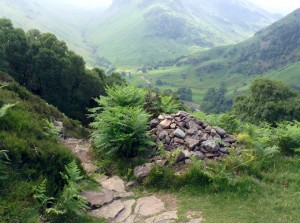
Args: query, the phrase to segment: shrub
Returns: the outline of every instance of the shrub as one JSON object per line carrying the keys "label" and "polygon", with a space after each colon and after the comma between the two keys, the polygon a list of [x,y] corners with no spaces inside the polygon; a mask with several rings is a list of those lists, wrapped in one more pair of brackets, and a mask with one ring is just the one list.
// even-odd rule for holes
{"label": "shrub", "polygon": [[96,101],[100,107],[104,109],[106,108],[119,106],[126,107],[131,107],[138,106],[142,107],[144,105],[146,92],[144,89],[138,88],[133,85],[115,85],[111,87],[107,87],[106,90],[107,96],[102,96],[98,99],[96,99]]}
{"label": "shrub", "polygon": [[102,152],[119,157],[125,157],[127,158],[135,156],[139,154],[152,142],[148,137],[147,124],[150,116],[143,109],[139,107],[126,107],[116,106],[114,107],[106,108],[102,113],[95,116],[95,119],[91,126],[94,130],[92,137],[95,145],[99,150],[99,152]]}
{"label": "shrub", "polygon": [[179,101],[175,100],[173,95],[166,95],[161,98],[161,104],[162,112],[170,114],[171,113],[175,113],[183,107],[181,103]]}

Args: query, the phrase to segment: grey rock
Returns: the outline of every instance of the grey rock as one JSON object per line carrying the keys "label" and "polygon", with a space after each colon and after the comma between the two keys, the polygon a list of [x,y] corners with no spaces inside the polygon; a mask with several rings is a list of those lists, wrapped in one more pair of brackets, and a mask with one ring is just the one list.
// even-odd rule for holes
{"label": "grey rock", "polygon": [[98,209],[93,210],[90,212],[92,216],[97,217],[102,217],[106,219],[114,219],[125,207],[121,201],[119,200],[117,200],[109,204]]}
{"label": "grey rock", "polygon": [[211,132],[210,134],[213,138],[217,133],[215,129],[211,129]]}
{"label": "grey rock", "polygon": [[213,127],[220,136],[223,137],[226,135],[226,131],[223,129],[217,126],[215,126]]}
{"label": "grey rock", "polygon": [[164,130],[159,134],[159,139],[161,140],[165,139],[168,134],[168,132]]}
{"label": "grey rock", "polygon": [[189,137],[185,139],[186,143],[187,143],[188,147],[190,150],[194,150],[194,148],[200,144],[200,140],[197,140]]}
{"label": "grey rock", "polygon": [[132,211],[132,206],[134,205],[135,201],[136,200],[126,200],[128,201],[123,201],[124,208],[115,218],[113,222],[120,223],[120,222],[124,222],[130,215]]}
{"label": "grey rock", "polygon": [[182,150],[183,154],[184,152],[185,158],[190,158],[192,155],[190,151],[186,150]]}
{"label": "grey rock", "polygon": [[170,125],[171,130],[172,129],[175,129],[176,128],[176,124],[174,123]]}
{"label": "grey rock", "polygon": [[158,119],[154,119],[150,121],[150,127],[153,128],[157,127],[158,123],[159,125],[159,120]]}
{"label": "grey rock", "polygon": [[165,143],[168,144],[170,144],[171,140],[171,139],[168,134],[165,139]]}
{"label": "grey rock", "polygon": [[106,180],[101,182],[101,184],[105,189],[114,191],[119,192],[126,192],[125,189],[125,184],[123,180],[117,176],[112,176],[114,177],[109,178]]}
{"label": "grey rock", "polygon": [[160,120],[164,120],[165,119],[163,115],[159,115],[158,119]]}
{"label": "grey rock", "polygon": [[194,151],[193,153],[192,151],[192,156],[194,156],[197,160],[201,160],[205,159],[205,157],[204,153],[203,153],[199,151]]}
{"label": "grey rock", "polygon": [[194,131],[198,131],[199,130],[199,126],[196,122],[195,120],[190,120],[187,125],[188,128],[194,130]]}
{"label": "grey rock", "polygon": [[227,135],[227,137],[223,139],[223,141],[231,144],[236,142],[237,141],[236,137],[231,135]]}
{"label": "grey rock", "polygon": [[176,137],[174,139],[174,143],[179,144],[183,144],[184,142],[184,140]]}
{"label": "grey rock", "polygon": [[210,140],[208,140],[204,142],[201,144],[201,146],[205,151],[210,152],[218,151],[219,150],[219,146],[218,143],[214,142],[216,141]]}
{"label": "grey rock", "polygon": [[130,189],[138,186],[138,182],[136,181],[130,181],[126,184],[126,188]]}
{"label": "grey rock", "polygon": [[175,159],[176,164],[177,163],[185,160],[186,157],[184,153],[182,152],[184,151],[180,151],[177,155]]}
{"label": "grey rock", "polygon": [[153,164],[151,163],[147,163],[145,164],[144,164],[140,166],[135,167],[134,169],[134,173],[135,177],[137,177],[139,179],[146,177],[150,173],[151,169],[153,166]]}
{"label": "grey rock", "polygon": [[207,126],[205,129],[206,134],[207,133],[210,133],[212,129],[212,127],[211,126]]}
{"label": "grey rock", "polygon": [[150,196],[148,197],[143,197],[138,199],[136,203],[136,206],[134,212],[136,214],[144,216],[149,216],[155,214],[156,214],[165,210],[164,203],[158,198],[154,196]]}
{"label": "grey rock", "polygon": [[171,212],[166,212],[161,214],[157,216],[152,217],[145,220],[145,223],[171,223],[176,222],[177,219],[178,221],[177,211],[169,211]]}
{"label": "grey rock", "polygon": [[167,164],[167,160],[157,160],[155,163],[160,167],[162,167],[166,165]]}
{"label": "grey rock", "polygon": [[102,192],[86,191],[82,192],[81,196],[83,196],[86,200],[91,208],[91,209],[95,209],[107,204],[113,202],[114,198],[114,193],[113,191],[104,189],[104,190],[100,191]]}
{"label": "grey rock", "polygon": [[221,147],[220,150],[222,153],[228,153],[228,148],[226,147]]}
{"label": "grey rock", "polygon": [[180,129],[178,128],[174,131],[174,135],[179,138],[184,138],[186,135],[187,134]]}
{"label": "grey rock", "polygon": [[200,142],[203,142],[208,140],[209,136],[207,133],[204,133],[200,140]]}

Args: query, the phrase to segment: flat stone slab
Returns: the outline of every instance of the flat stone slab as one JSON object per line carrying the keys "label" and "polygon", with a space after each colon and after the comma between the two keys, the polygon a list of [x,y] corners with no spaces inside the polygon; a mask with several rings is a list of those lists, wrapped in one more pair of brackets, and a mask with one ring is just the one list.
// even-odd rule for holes
{"label": "flat stone slab", "polygon": [[100,192],[89,191],[85,191],[81,194],[87,201],[89,205],[92,209],[98,208],[106,204],[113,202],[114,198],[114,192],[109,190],[108,190],[105,189]]}
{"label": "flat stone slab", "polygon": [[112,219],[116,218],[116,217],[125,207],[123,203],[119,200],[117,200],[107,205],[100,208],[101,209],[96,209],[90,212],[92,216],[97,217],[101,217],[107,219]]}
{"label": "flat stone slab", "polygon": [[198,219],[193,219],[186,223],[202,223],[203,221],[203,219],[201,218],[196,218]]}
{"label": "flat stone slab", "polygon": [[113,177],[107,179],[101,182],[101,185],[106,189],[115,191],[121,193],[126,192],[125,189],[125,184],[123,180],[117,176],[113,176]]}
{"label": "flat stone slab", "polygon": [[117,216],[114,220],[113,222],[119,223],[123,222],[131,215],[132,211],[132,206],[133,206],[135,202],[136,201],[132,199],[132,200],[123,201],[124,208]]}
{"label": "flat stone slab", "polygon": [[151,196],[147,197],[143,197],[138,199],[136,203],[136,207],[135,208],[134,213],[137,214],[144,216],[149,216],[155,214],[156,214],[165,210],[164,203],[158,198],[154,196]]}
{"label": "flat stone slab", "polygon": [[129,216],[124,222],[125,223],[144,223],[144,219],[140,216],[133,214]]}
{"label": "flat stone slab", "polygon": [[172,223],[176,221],[177,219],[178,221],[177,211],[169,211],[171,212],[166,212],[161,214],[157,216],[152,217],[145,220],[145,223]]}

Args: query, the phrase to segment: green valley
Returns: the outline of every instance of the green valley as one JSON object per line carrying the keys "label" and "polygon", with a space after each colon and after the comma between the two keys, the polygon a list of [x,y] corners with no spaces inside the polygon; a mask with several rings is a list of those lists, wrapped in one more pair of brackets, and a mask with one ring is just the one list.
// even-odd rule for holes
{"label": "green valley", "polygon": [[256,33],[255,36],[243,42],[233,45],[216,48],[198,53],[172,61],[173,66],[162,66],[160,67],[150,66],[146,72],[132,72],[132,74],[127,76],[128,80],[139,85],[157,87],[163,90],[170,89],[174,92],[179,88],[184,86],[191,89],[193,93],[193,101],[198,103],[201,102],[203,95],[209,87],[218,87],[223,82],[228,89],[228,96],[233,97],[246,91],[250,80],[257,76],[265,76],[274,79],[282,80],[294,87],[298,89],[300,75],[299,71],[300,61],[299,49],[300,11],[298,9],[283,19]]}

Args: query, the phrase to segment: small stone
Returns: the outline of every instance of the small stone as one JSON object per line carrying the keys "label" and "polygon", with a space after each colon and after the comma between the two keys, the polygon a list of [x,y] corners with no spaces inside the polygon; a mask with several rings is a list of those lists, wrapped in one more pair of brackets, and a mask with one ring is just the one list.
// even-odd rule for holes
{"label": "small stone", "polygon": [[184,140],[179,138],[175,137],[173,141],[174,143],[179,144],[184,144]]}
{"label": "small stone", "polygon": [[159,213],[160,212],[165,210],[164,203],[158,198],[154,196],[149,196],[151,197],[143,197],[138,199],[136,203],[136,206],[134,212],[136,214],[144,216],[148,216]]}
{"label": "small stone", "polygon": [[236,142],[237,141],[236,137],[231,135],[227,135],[227,137],[223,139],[223,141],[231,144]]}
{"label": "small stone", "polygon": [[176,124],[174,123],[170,125],[171,130],[172,129],[175,129],[176,128]]}
{"label": "small stone", "polygon": [[199,130],[199,126],[197,124],[195,120],[190,120],[187,125],[189,129],[191,129],[195,131],[198,131]]}
{"label": "small stone", "polygon": [[144,164],[140,166],[135,167],[134,169],[134,173],[135,177],[137,177],[139,179],[146,177],[150,172],[152,168],[153,164],[151,163],[148,163]]}
{"label": "small stone", "polygon": [[101,185],[105,188],[109,190],[112,190],[118,192],[125,192],[125,184],[123,180],[117,176],[114,176],[110,178],[102,182],[101,181]]}
{"label": "small stone", "polygon": [[214,152],[219,150],[219,146],[218,143],[214,142],[216,141],[210,140],[208,140],[204,142],[201,145],[201,146],[205,151],[210,152]]}
{"label": "small stone", "polygon": [[168,144],[170,144],[171,140],[168,134],[165,139],[165,143]]}
{"label": "small stone", "polygon": [[202,126],[203,130],[204,129],[208,126],[210,126],[208,124],[203,122],[201,126]]}
{"label": "small stone", "polygon": [[186,136],[186,132],[185,134],[181,129],[177,128],[174,132],[174,135],[179,138],[184,138]]}
{"label": "small stone", "polygon": [[165,129],[169,128],[172,122],[171,120],[165,119],[162,121],[161,121],[159,125],[164,129]]}
{"label": "small stone", "polygon": [[130,181],[126,184],[126,188],[129,188],[130,189],[138,186],[138,182],[136,181]]}
{"label": "small stone", "polygon": [[171,212],[166,212],[161,214],[157,216],[152,217],[145,220],[145,223],[172,223],[176,221],[177,219],[178,221],[177,211],[169,211]]}
{"label": "small stone", "polygon": [[186,138],[185,140],[187,144],[189,149],[192,150],[197,146],[200,144],[200,140],[198,140],[191,138],[187,137],[189,138]]}
{"label": "small stone", "polygon": [[193,163],[191,159],[186,159],[185,162],[185,164],[192,164]]}
{"label": "small stone", "polygon": [[209,136],[207,133],[204,133],[200,140],[200,142],[203,142],[208,140]]}
{"label": "small stone", "polygon": [[206,134],[207,133],[210,133],[212,129],[212,127],[211,126],[207,126],[205,129]]}
{"label": "small stone", "polygon": [[228,153],[228,151],[229,151],[227,147],[221,147],[220,150],[222,153]]}
{"label": "small stone", "polygon": [[124,209],[118,214],[114,220],[114,222],[118,223],[123,222],[129,217],[132,211],[132,206],[134,205],[135,201],[136,200],[127,200],[122,202],[124,206]]}
{"label": "small stone", "polygon": [[176,164],[177,163],[185,160],[186,156],[185,157],[185,153],[182,152],[184,151],[180,151],[177,155],[175,159]]}
{"label": "small stone", "polygon": [[213,138],[217,133],[215,129],[211,129],[211,132],[210,134]]}
{"label": "small stone", "polygon": [[95,209],[100,207],[106,204],[111,203],[114,199],[114,193],[113,191],[104,189],[103,191],[99,192],[90,191],[86,191],[82,192],[81,196],[83,196],[86,200],[91,208],[91,209]]}
{"label": "small stone", "polygon": [[215,156],[215,154],[213,153],[205,153],[205,156],[209,158],[214,158]]}
{"label": "small stone", "polygon": [[151,128],[155,128],[159,123],[159,120],[158,119],[154,119],[150,121],[150,126]]}
{"label": "small stone", "polygon": [[165,139],[168,134],[168,132],[164,130],[159,134],[159,139],[161,140]]}
{"label": "small stone", "polygon": [[184,152],[185,158],[190,158],[192,155],[190,151],[186,150],[182,150],[183,154]]}
{"label": "small stone", "polygon": [[173,120],[173,117],[170,115],[165,115],[165,117],[164,115],[165,119]]}
{"label": "small stone", "polygon": [[177,122],[178,126],[182,127],[183,128],[184,128],[186,124],[184,123],[186,122],[178,122],[178,124]]}
{"label": "small stone", "polygon": [[165,119],[163,115],[159,115],[158,119],[160,120],[164,120]]}
{"label": "small stone", "polygon": [[175,119],[177,122],[181,122],[182,121],[180,117],[175,117]]}
{"label": "small stone", "polygon": [[220,141],[222,140],[220,135],[216,134],[213,138],[213,140]]}
{"label": "small stone", "polygon": [[213,127],[220,136],[223,137],[226,135],[226,131],[223,129],[217,126],[215,126]]}
{"label": "small stone", "polygon": [[191,153],[193,154],[192,155],[198,160],[202,160],[206,158],[205,157],[204,153],[203,153],[199,151],[195,151]]}
{"label": "small stone", "polygon": [[114,219],[125,207],[121,201],[119,200],[117,200],[109,204],[98,209],[93,210],[90,212],[92,216],[97,217],[102,217],[106,219]]}
{"label": "small stone", "polygon": [[157,160],[156,163],[159,167],[164,167],[166,165],[167,161],[168,160]]}

